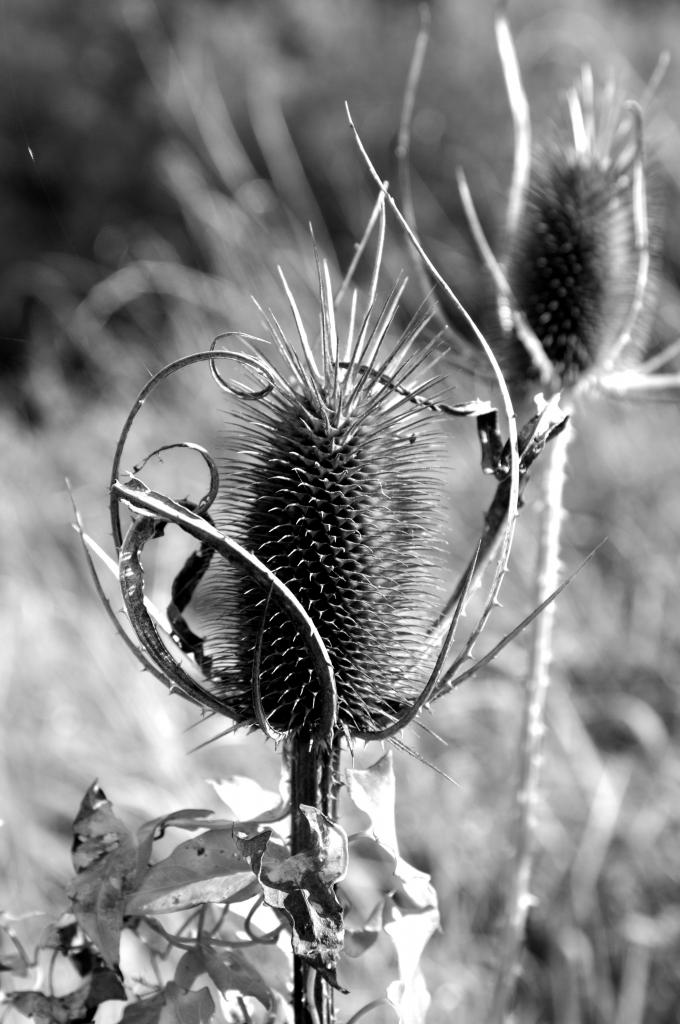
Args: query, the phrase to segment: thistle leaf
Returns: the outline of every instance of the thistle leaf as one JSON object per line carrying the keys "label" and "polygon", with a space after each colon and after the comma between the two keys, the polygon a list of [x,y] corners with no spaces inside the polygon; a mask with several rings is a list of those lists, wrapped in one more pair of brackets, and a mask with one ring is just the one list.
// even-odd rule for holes
{"label": "thistle leaf", "polygon": [[427,1004],[423,994],[425,990],[419,979],[418,964],[425,945],[439,925],[439,917],[437,897],[429,876],[415,868],[402,858],[399,852],[395,824],[395,782],[392,754],[390,750],[371,767],[365,770],[349,769],[346,773],[348,792],[355,805],[368,816],[370,824],[366,832],[394,861],[394,877],[401,883],[391,898],[392,920],[383,925],[382,921],[389,911],[387,902],[377,908],[364,930],[352,935],[348,950],[351,955],[359,955],[376,940],[370,933],[383,928],[393,941],[397,952],[400,980],[388,989],[388,996],[404,1019],[416,1022],[423,1019]]}
{"label": "thistle leaf", "polygon": [[411,1024],[424,1024],[431,1000],[422,972],[418,972],[409,986],[405,986],[401,981],[395,981],[388,985],[387,992],[388,1001],[394,1008],[400,1021],[407,1021]]}
{"label": "thistle leaf", "polygon": [[395,819],[396,783],[394,773],[392,752],[388,751],[383,757],[368,769],[347,769],[345,776],[349,795],[356,807],[368,816],[370,823],[368,834],[391,856],[396,859],[399,855]]}
{"label": "thistle leaf", "polygon": [[259,894],[260,889],[257,880],[238,849],[230,829],[213,829],[182,843],[164,860],[150,868],[135,891],[127,900],[126,913],[132,915],[169,913],[211,902],[219,903],[244,900]]}
{"label": "thistle leaf", "polygon": [[79,872],[91,867],[117,849],[123,844],[132,841],[131,833],[121,820],[115,816],[112,805],[107,799],[103,791],[95,781],[86,792],[73,824],[74,839],[72,849],[72,858],[75,870]]}
{"label": "thistle leaf", "polygon": [[300,805],[309,826],[308,846],[293,856],[287,856],[282,848],[268,841],[272,833],[268,830],[248,839],[237,839],[237,843],[250,860],[263,888],[265,903],[276,910],[283,911],[292,923],[292,952],[305,960],[337,988],[336,967],[344,942],[343,911],[335,893],[335,884],[345,876],[348,859],[346,833],[313,807]]}
{"label": "thistle leaf", "polygon": [[73,863],[77,873],[67,890],[73,905],[73,911],[80,925],[99,950],[107,966],[116,968],[118,964],[120,936],[123,927],[124,907],[127,896],[134,886],[137,873],[137,850],[134,838],[125,825],[114,815],[112,806],[96,781],[86,793],[74,823]]}
{"label": "thistle leaf", "polygon": [[230,991],[236,992],[245,997],[250,996],[255,998],[267,1009],[272,1011],[274,1003],[274,996],[270,988],[258,970],[250,964],[245,955],[239,949],[221,949],[217,952],[204,943],[186,954],[179,962],[175,976],[175,983],[188,989],[201,974],[207,975],[223,995]]}
{"label": "thistle leaf", "polygon": [[282,801],[280,796],[262,787],[253,779],[244,776],[235,775],[220,779],[212,779],[208,780],[220,799],[232,812],[238,822],[255,821],[266,823],[280,820],[287,812],[287,802]]}
{"label": "thistle leaf", "polygon": [[397,956],[399,979],[388,986],[387,997],[397,1010],[400,1020],[407,1020],[413,1024],[424,1024],[426,1014],[430,1003],[429,993],[419,965],[425,946],[439,926],[440,920],[436,903],[432,906],[423,908],[419,912],[403,914],[395,907],[393,920],[385,925],[384,929],[394,944]]}
{"label": "thistle leaf", "polygon": [[215,827],[215,821],[207,821],[213,814],[212,810],[200,809],[184,809],[153,819],[141,826],[137,833],[138,855],[138,881],[147,869],[154,840],[162,835],[168,826],[192,831],[204,827]]}

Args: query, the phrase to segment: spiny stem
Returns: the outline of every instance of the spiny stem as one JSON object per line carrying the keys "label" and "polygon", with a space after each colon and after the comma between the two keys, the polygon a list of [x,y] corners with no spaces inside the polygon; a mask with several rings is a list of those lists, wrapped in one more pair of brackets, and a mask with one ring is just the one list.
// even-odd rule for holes
{"label": "spiny stem", "polygon": [[[340,740],[337,734],[331,746],[319,744],[318,738],[301,729],[289,742],[291,810],[291,852],[293,856],[309,849],[309,823],[300,810],[300,804],[315,807],[332,820],[336,817],[339,772]],[[333,990],[329,982],[318,972],[310,985],[312,969],[301,957],[294,955],[293,970],[294,985],[293,1002],[295,1024],[335,1024],[335,1012]]]}
{"label": "spiny stem", "polygon": [[[505,926],[500,954],[500,962],[490,1018],[491,1024],[501,1024],[508,1019],[509,1005],[513,997],[518,973],[527,913],[532,900],[530,888],[535,852],[535,813],[541,772],[546,703],[550,679],[555,611],[555,603],[550,603],[536,621],[532,639],[523,719],[519,746],[520,760],[513,834],[514,857],[508,887],[509,896]],[[551,443],[543,486],[543,506],[538,563],[536,604],[543,601],[558,587],[560,571],[560,537],[563,514],[563,496],[568,448],[572,432],[571,424]]]}

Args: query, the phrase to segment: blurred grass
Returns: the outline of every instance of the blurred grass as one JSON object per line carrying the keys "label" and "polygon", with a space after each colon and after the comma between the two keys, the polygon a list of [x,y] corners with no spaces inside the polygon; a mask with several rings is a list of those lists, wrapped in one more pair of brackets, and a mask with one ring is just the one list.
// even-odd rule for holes
{"label": "blurred grass", "polygon": [[[185,735],[195,716],[137,669],[98,606],[74,532],[64,477],[69,476],[90,533],[106,542],[106,482],[116,434],[147,372],[233,328],[260,331],[249,295],[281,309],[275,266],[280,261],[303,307],[313,309],[314,270],[305,222],[312,219],[319,244],[344,268],[370,209],[373,197],[348,135],[342,103],[346,99],[382,174],[395,177],[391,154],[417,17],[412,5],[392,3],[193,4],[42,4],[5,0],[1,15],[12,31],[1,112],[5,228],[0,243],[4,288],[2,553],[0,591],[3,658],[0,799],[1,904],[14,912],[62,905],[61,887],[69,874],[69,826],[83,792],[95,776],[116,805],[136,820],[185,806],[215,805],[205,778],[243,771],[274,787],[278,758],[256,737],[235,736],[189,756],[187,750],[220,728],[213,721]],[[680,487],[677,403],[635,406],[598,399],[581,411],[568,491],[565,561],[570,568],[605,537],[609,539],[560,600],[543,803],[539,814],[540,857],[518,1021],[653,1024],[674,1020],[680,1000],[680,857],[679,652]],[[481,1022],[493,979],[525,659],[521,639],[490,670],[438,705],[432,723],[446,747],[417,729],[410,738],[433,765],[456,779],[456,787],[425,766],[399,757],[399,824],[406,857],[433,874],[442,905],[443,930],[428,947],[425,969],[433,997],[430,1021]],[[510,159],[510,125],[492,38],[491,14],[468,2],[433,5],[435,29],[418,100],[413,141],[416,204],[426,245],[473,313],[485,310],[483,279],[460,218],[453,169],[465,165],[491,239],[497,242]],[[537,124],[560,118],[557,99],[584,57],[603,75],[612,66],[639,90],[663,46],[680,57],[680,30],[674,5],[572,3],[549,11],[534,1],[510,11]],[[651,342],[657,348],[680,332],[678,201],[680,142],[672,99],[679,75],[672,65],[652,120],[662,192],[667,195],[661,308]],[[200,375],[168,389],[145,409],[126,465],[157,444],[186,437],[207,442],[219,432],[225,400],[209,405]],[[479,475],[475,430],[455,424],[447,482],[452,572],[468,558],[491,488]],[[479,651],[530,609],[537,515],[530,483],[503,605]],[[386,253],[390,273],[409,263],[395,230]],[[485,391],[451,369],[457,399]]]}

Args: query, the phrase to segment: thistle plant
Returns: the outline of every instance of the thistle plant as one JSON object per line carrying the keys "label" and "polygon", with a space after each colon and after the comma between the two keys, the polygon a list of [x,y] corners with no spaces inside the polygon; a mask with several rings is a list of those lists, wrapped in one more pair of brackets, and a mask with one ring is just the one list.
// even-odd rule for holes
{"label": "thistle plant", "polygon": [[[343,745],[352,755],[359,741],[381,740],[408,750],[401,733],[436,700],[485,665],[526,622],[471,666],[468,661],[494,607],[507,566],[521,488],[534,459],[565,424],[556,406],[541,408],[518,434],[505,381],[483,335],[469,322],[497,377],[510,436],[504,445],[495,408],[486,400],[447,404],[436,360],[441,341],[427,303],[398,331],[405,280],[399,280],[379,299],[386,199],[402,216],[382,182],[380,194],[353,266],[334,295],[328,264],[317,258],[319,311],[313,324],[306,322],[283,274],[281,280],[294,330],[291,337],[271,311],[262,309],[266,338],[231,330],[208,348],[163,367],[141,390],[121,431],[111,471],[111,525],[117,558],[110,560],[78,524],[96,584],[112,621],[145,670],[206,715],[226,716],[236,728],[259,730],[283,751],[282,801],[265,809],[215,820],[205,810],[187,809],[147,821],[135,835],[120,819],[97,783],[89,788],[73,825],[75,879],[69,890],[74,916],[49,942],[68,960],[86,953],[107,981],[101,992],[83,984],[74,1007],[128,995],[121,985],[122,939],[132,936],[149,952],[158,980],[151,993],[126,1009],[122,1020],[157,1020],[162,1013],[213,1020],[218,992],[232,1020],[335,1021],[335,992],[344,990],[340,960],[347,943],[360,952],[373,944],[381,929],[394,937],[401,976],[397,986],[359,1010],[354,1019],[387,1002],[401,1019],[421,1020],[426,1006],[416,974],[419,954],[439,921],[430,879],[400,858],[393,819],[394,782],[389,754],[366,770],[340,768]],[[436,583],[441,574],[443,418],[451,416],[476,420],[485,468],[499,483],[477,549],[462,554],[467,565],[442,608]],[[211,373],[217,394],[229,398],[227,442],[213,452],[192,441],[162,444],[124,477],[125,448],[144,402],[168,379],[201,364]],[[348,836],[339,823],[338,799],[343,786],[370,826],[358,837],[372,841],[393,866],[375,913],[358,927],[345,928],[350,903]],[[145,483],[147,463],[178,448],[195,452],[210,476],[207,493],[196,500],[177,499]],[[172,580],[165,615],[150,605],[144,559],[152,541],[158,546],[173,525],[198,544]],[[496,566],[478,618],[458,651],[453,645],[473,581],[497,550]],[[341,307],[353,270],[377,224],[376,254],[366,301],[353,291],[341,326]],[[271,945],[292,951],[292,985],[277,989],[258,967],[257,952]],[[21,1011],[73,1018],[60,997],[34,991],[12,1001]],[[127,618],[122,624],[96,575],[94,554],[110,564],[118,578]],[[167,829],[198,832],[164,858],[155,851]],[[161,919],[167,914],[183,915],[167,928]],[[170,981],[159,965],[168,959]],[[210,988],[195,986],[207,974]]]}
{"label": "thistle plant", "polygon": [[[648,332],[654,286],[643,135],[644,105],[625,99],[612,81],[598,90],[591,67],[584,66],[579,81],[567,94],[570,134],[533,147],[529,106],[507,17],[506,2],[497,3],[496,39],[510,105],[515,139],[514,159],[505,219],[502,257],[497,258],[484,235],[463,170],[457,172],[460,195],[474,240],[494,286],[500,351],[513,395],[520,409],[537,390],[539,403],[556,397],[570,421],[551,447],[542,482],[542,507],[535,600],[540,606],[558,585],[565,476],[574,415],[579,419],[593,390],[616,395],[650,396],[677,389],[677,376],[655,373],[674,355],[674,348],[643,363],[639,356]],[[532,903],[532,873],[535,850],[535,818],[553,645],[554,605],[549,606],[535,624],[527,675],[523,725],[518,743],[519,763],[512,845],[515,854],[507,883],[506,922],[490,1019],[499,1023],[510,1018],[528,910]],[[402,122],[401,160],[405,163],[409,148],[408,128],[427,35],[427,18],[416,46]],[[408,171],[401,169],[407,207],[413,208]],[[646,93],[651,97],[663,73],[663,58]]]}
{"label": "thistle plant", "polygon": [[[342,785],[371,823],[367,833],[393,861],[393,876],[378,916],[383,926],[394,926],[400,963],[411,964],[389,1000],[403,1019],[420,1019],[424,1008],[413,1005],[414,956],[437,925],[436,899],[428,879],[401,859],[390,819],[394,788],[389,757],[368,770],[340,769],[341,747],[353,752],[358,741],[383,740],[403,749],[402,733],[432,702],[487,663],[511,636],[470,666],[467,662],[494,605],[507,564],[522,477],[565,420],[553,410],[533,416],[517,441],[502,444],[496,409],[486,400],[447,404],[435,366],[441,337],[429,331],[431,311],[425,304],[401,331],[396,330],[405,279],[377,298],[386,226],[383,189],[355,258],[359,259],[377,225],[376,253],[366,301],[353,291],[343,327],[339,316],[353,267],[335,295],[326,263],[318,257],[319,321],[307,324],[282,272],[281,281],[294,331],[292,339],[271,310],[260,310],[268,337],[229,331],[210,347],[162,368],[142,389],[121,431],[111,473],[111,521],[127,624],[122,625],[97,578],[92,555],[101,552],[79,525],[94,577],[110,617],[145,669],[206,714],[227,716],[235,728],[260,729],[283,752],[283,801],[264,815],[217,822],[192,809],[149,822],[135,838],[115,817],[110,804],[95,786],[87,795],[75,824],[77,875],[71,893],[75,917],[110,971],[118,969],[121,932],[135,918],[175,949],[190,955],[223,994],[232,988],[264,1005],[270,1021],[285,1015],[254,962],[236,958],[239,941],[254,949],[289,933],[293,957],[292,1012],[296,1022],[336,1020],[335,991],[344,989],[337,968],[345,945],[345,910],[353,902],[343,881],[348,868],[348,838],[338,821]],[[478,427],[484,468],[497,474],[493,530],[487,528],[443,612],[437,582],[441,575],[443,417],[473,418]],[[193,365],[204,365],[230,402],[225,445],[215,454],[192,441],[164,444],[136,466],[127,480],[121,472],[127,442],[144,402],[163,382]],[[146,598],[145,549],[174,525],[198,543],[171,584],[166,617]],[[198,500],[176,499],[144,483],[148,460],[181,448],[196,452],[209,472],[209,491]],[[490,558],[489,534],[503,536],[497,565],[477,622],[456,653],[452,647],[482,552]],[[148,867],[154,839],[168,827],[204,830],[165,860]],[[177,965],[171,998],[193,999],[190,973],[182,961]],[[173,910],[190,912],[174,935],[155,918]],[[231,903],[256,900],[240,927],[232,924]],[[357,931],[352,945],[371,946],[379,926]],[[420,919],[418,927],[396,928],[403,915]],[[258,923],[262,904],[274,915],[268,927]],[[215,950],[230,949],[220,968]]]}
{"label": "thistle plant", "polygon": [[[594,392],[636,397],[678,390],[676,375],[660,373],[672,352],[642,362],[653,294],[653,229],[648,226],[644,129],[647,101],[630,102],[586,67],[566,99],[569,130],[533,146],[529,110],[504,4],[498,4],[496,33],[515,132],[514,162],[500,254],[496,256],[484,236],[465,175],[457,174],[463,205],[494,290],[488,343],[418,241],[408,170],[409,131],[427,31],[420,35],[407,88],[398,146],[402,201],[398,203],[356,138],[380,195],[356,258],[378,237],[368,294],[348,293],[352,270],[336,291],[327,263],[318,257],[317,310],[310,317],[280,274],[287,322],[262,308],[263,337],[232,330],[204,350],[164,367],[144,386],[121,432],[109,483],[115,558],[109,559],[77,523],[95,576],[95,556],[111,566],[120,586],[112,602],[96,580],[112,621],[147,673],[192,704],[199,721],[228,719],[228,729],[258,732],[281,756],[281,793],[262,793],[251,779],[214,782],[226,810],[183,809],[128,828],[97,783],[88,788],[73,825],[72,914],[44,934],[36,955],[29,955],[10,916],[0,915],[0,970],[41,977],[31,989],[1,1000],[2,1024],[14,1023],[14,1009],[37,1020],[82,1021],[122,1014],[123,1022],[244,1021],[424,1020],[428,1003],[417,961],[439,918],[430,878],[404,862],[397,845],[391,746],[419,758],[406,731],[413,722],[427,730],[430,705],[486,665],[522,627],[537,619],[527,675],[503,934],[494,954],[496,987],[487,1019],[512,1019],[533,886],[543,731],[553,648],[552,600],[559,588],[564,481],[573,429],[586,429],[588,402]],[[245,217],[237,217],[243,160],[232,160],[236,129],[225,147],[222,102],[209,104],[201,81],[195,98],[229,178],[221,180],[229,216],[212,218],[216,205],[175,166],[187,209],[211,236],[212,279],[169,260],[119,268],[84,304],[103,318],[147,289],[222,316],[225,303],[238,309],[244,290],[266,295],[270,274]],[[505,444],[491,401],[449,403],[441,366],[450,368],[449,333],[429,298],[404,327],[405,280],[380,288],[386,207],[391,207],[407,235],[423,293],[432,287],[461,313],[492,371],[508,430]],[[497,481],[477,545],[454,553],[464,572],[445,580],[443,473],[451,440],[440,428],[450,416],[472,419],[479,430],[483,470]],[[501,590],[524,484],[546,445],[535,610],[496,647],[469,663]],[[171,379],[179,394],[188,368],[204,372],[212,404],[227,406],[219,439],[207,447],[188,441],[164,443],[126,474],[141,407]],[[361,1006],[347,958],[375,951],[381,935],[393,941],[398,977]],[[194,453],[210,478],[204,496],[151,485],[153,461],[181,449]],[[284,185],[298,154],[283,130],[284,150],[258,145]],[[478,616],[460,641],[464,612],[487,565],[493,566]],[[375,910],[367,916],[353,889],[356,864],[374,881]],[[170,571],[163,612],[149,601],[155,561]],[[364,742],[388,744],[366,769],[355,767]],[[174,560],[170,532],[181,532],[193,553]],[[616,1019],[642,1020],[642,1008],[627,1011],[623,984]],[[304,201],[287,205],[317,218],[303,186]],[[175,309],[177,336],[188,324]],[[197,66],[204,72],[205,54],[197,45]],[[172,846],[178,829],[191,837]],[[98,321],[82,317],[88,335]]]}

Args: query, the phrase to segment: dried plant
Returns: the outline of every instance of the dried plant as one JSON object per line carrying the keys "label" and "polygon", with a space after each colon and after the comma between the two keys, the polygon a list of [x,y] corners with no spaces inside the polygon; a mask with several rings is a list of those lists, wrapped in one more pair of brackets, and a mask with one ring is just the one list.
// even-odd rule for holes
{"label": "dried plant", "polygon": [[[591,67],[584,66],[579,82],[566,95],[572,137],[557,137],[538,147],[532,146],[530,110],[507,18],[507,3],[497,3],[496,38],[512,115],[516,143],[505,221],[505,241],[502,256],[497,259],[483,232],[463,170],[457,171],[458,186],[471,232],[494,286],[501,338],[499,350],[516,401],[522,406],[538,389],[546,397],[557,396],[570,419],[594,388],[615,395],[652,396],[677,389],[677,376],[655,374],[675,352],[641,363],[639,355],[649,331],[654,284],[643,138],[643,108],[633,101],[625,100],[612,80],[602,90],[595,87]],[[518,744],[519,766],[513,836],[514,859],[508,878],[506,920],[490,1020],[508,1020],[520,969],[527,913],[532,903],[531,887],[535,849],[535,818],[553,643],[554,609],[551,605],[536,623],[527,678],[524,721]],[[564,484],[572,425],[568,424],[551,447],[542,482],[542,514],[535,599],[540,605],[558,585]],[[400,154],[404,164],[410,149],[409,124],[430,21],[423,19],[404,105]],[[408,171],[401,169],[407,208],[413,209]],[[663,72],[663,57],[646,94],[651,97]]]}
{"label": "dried plant", "polygon": [[[344,910],[352,901],[335,891],[348,870],[347,836],[338,822],[338,796],[343,778],[354,803],[371,818],[370,836],[393,859],[393,888],[409,891],[408,907],[395,895],[382,902],[379,918],[388,933],[405,914],[418,917],[419,951],[437,923],[436,899],[428,880],[400,858],[393,827],[386,828],[394,788],[389,761],[379,760],[371,770],[340,772],[340,748],[376,738],[404,747],[401,733],[430,703],[488,662],[524,624],[472,666],[466,664],[494,605],[507,564],[521,483],[540,450],[565,424],[555,407],[533,416],[515,443],[502,444],[495,410],[486,400],[447,405],[434,370],[440,336],[427,337],[431,313],[425,305],[401,332],[395,331],[405,279],[378,299],[385,230],[383,190],[359,248],[363,251],[377,222],[378,241],[366,304],[353,291],[343,331],[338,320],[350,277],[333,293],[328,265],[318,258],[319,323],[306,324],[283,274],[281,279],[296,337],[292,342],[273,311],[260,310],[269,338],[231,332],[218,338],[210,349],[178,360],[154,375],[139,394],[120,435],[111,474],[111,520],[127,625],[122,625],[99,582],[92,558],[101,551],[81,530],[95,580],[112,620],[146,669],[205,713],[226,715],[238,727],[260,729],[284,750],[284,803],[264,818],[223,824],[205,821],[205,812],[186,811],[147,825],[136,839],[112,819],[113,809],[100,791],[91,790],[74,825],[78,854],[72,897],[77,921],[97,947],[108,969],[116,970],[122,927],[137,915],[173,947],[193,952],[221,991],[230,988],[208,953],[226,939],[222,928],[230,902],[255,895],[280,918],[272,942],[290,929],[293,955],[293,1013],[296,1021],[334,1021],[337,967],[345,942]],[[474,418],[478,425],[484,468],[497,476],[498,488],[479,547],[443,612],[436,607],[441,546],[442,419],[447,416]],[[138,464],[127,482],[120,477],[125,447],[142,405],[160,384],[189,367],[204,364],[233,406],[219,456],[190,441],[163,445]],[[143,555],[150,541],[159,542],[172,524],[200,544],[177,573],[170,589],[166,620],[146,600]],[[208,493],[197,501],[177,500],[146,485],[140,476],[150,459],[175,449],[188,449],[200,455],[211,477]],[[478,620],[454,657],[451,650],[482,552],[487,561],[500,534],[499,560]],[[146,867],[154,837],[168,825],[206,830],[171,855],[171,865]],[[154,914],[214,903],[225,904],[219,919],[206,915],[174,936],[155,922]],[[417,960],[407,931],[396,947],[410,967],[389,1000],[414,1021],[423,1009],[405,1009],[412,999]],[[194,865],[198,845],[224,859],[225,882],[214,888],[215,858],[207,861],[207,876]],[[273,1013],[267,981],[251,974],[240,995],[254,996]],[[171,867],[194,870],[194,886],[175,882]],[[290,833],[273,838],[271,824],[290,813]],[[248,929],[249,945],[271,940]],[[118,837],[109,847],[100,830]],[[118,898],[104,896],[113,883]]]}

